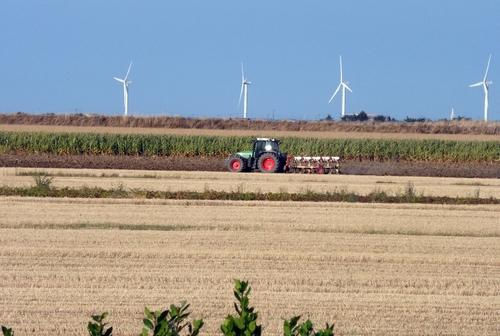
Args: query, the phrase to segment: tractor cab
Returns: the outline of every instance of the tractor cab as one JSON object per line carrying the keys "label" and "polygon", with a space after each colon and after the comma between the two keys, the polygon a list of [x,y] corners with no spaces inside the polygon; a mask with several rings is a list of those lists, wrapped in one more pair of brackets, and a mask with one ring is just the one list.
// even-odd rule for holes
{"label": "tractor cab", "polygon": [[233,172],[249,171],[258,170],[262,172],[269,173],[282,172],[286,162],[286,154],[280,152],[279,145],[280,141],[276,139],[266,138],[258,138],[253,140],[252,151],[244,152],[240,152],[230,156],[227,162],[228,169]]}
{"label": "tractor cab", "polygon": [[256,159],[257,159],[265,152],[270,152],[279,153],[279,140],[274,139],[262,138],[257,138],[257,139],[253,141],[253,154],[252,156]]}

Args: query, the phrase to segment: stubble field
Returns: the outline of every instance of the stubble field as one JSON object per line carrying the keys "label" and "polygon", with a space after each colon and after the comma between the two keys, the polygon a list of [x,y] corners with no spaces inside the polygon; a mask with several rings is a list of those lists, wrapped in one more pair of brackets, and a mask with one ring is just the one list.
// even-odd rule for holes
{"label": "stubble field", "polygon": [[498,220],[499,206],[457,206],[366,204],[133,200],[51,199],[0,197],[0,321],[15,328],[19,335],[84,335],[87,317],[92,313],[108,310],[117,335],[134,335],[140,331],[142,309],[147,305],[155,309],[184,299],[192,303],[193,315],[207,320],[205,335],[216,335],[221,321],[232,309],[232,278],[249,279],[254,289],[252,301],[260,313],[265,335],[281,334],[282,319],[301,313],[319,323],[335,321],[339,335],[390,335],[455,334],[497,335],[500,286],[500,228]]}

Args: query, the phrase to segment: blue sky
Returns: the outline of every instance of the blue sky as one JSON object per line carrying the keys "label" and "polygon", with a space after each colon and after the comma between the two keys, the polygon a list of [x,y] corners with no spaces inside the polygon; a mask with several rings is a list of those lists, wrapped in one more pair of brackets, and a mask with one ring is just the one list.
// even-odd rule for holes
{"label": "blue sky", "polygon": [[317,119],[330,114],[338,118],[340,111],[340,100],[327,104],[329,98],[339,81],[338,56],[343,55],[345,76],[354,92],[348,96],[347,111],[389,115],[401,119],[407,117],[446,118],[454,105],[457,114],[477,119],[482,117],[483,93],[481,88],[468,88],[469,84],[481,81],[489,53],[494,55],[489,78],[495,82],[490,91],[490,119],[500,120],[500,33],[500,0],[378,0],[241,1],[233,0],[132,1],[128,0],[2,0],[0,27],[0,112],[82,112],[118,115],[123,111],[121,86],[111,78],[124,75],[131,59],[134,63],[130,77],[130,113],[136,115],[163,115],[235,117],[241,115],[238,105],[240,85],[240,62],[244,60],[247,76],[251,80],[249,116],[255,118],[278,118]]}

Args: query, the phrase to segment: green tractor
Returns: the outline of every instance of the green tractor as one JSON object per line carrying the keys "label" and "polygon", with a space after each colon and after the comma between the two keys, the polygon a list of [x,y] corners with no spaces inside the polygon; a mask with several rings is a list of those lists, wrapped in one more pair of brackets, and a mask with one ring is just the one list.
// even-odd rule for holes
{"label": "green tractor", "polygon": [[264,173],[280,173],[284,171],[287,159],[287,154],[280,152],[279,145],[280,141],[276,139],[264,138],[258,138],[253,141],[252,151],[247,151],[239,152],[230,156],[226,161],[226,165],[229,171],[234,172],[242,172],[258,170]]}

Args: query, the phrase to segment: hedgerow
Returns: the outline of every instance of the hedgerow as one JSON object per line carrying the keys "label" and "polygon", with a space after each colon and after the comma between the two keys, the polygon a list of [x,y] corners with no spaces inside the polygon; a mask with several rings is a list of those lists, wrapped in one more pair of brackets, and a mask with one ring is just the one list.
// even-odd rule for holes
{"label": "hedgerow", "polygon": [[126,190],[123,185],[108,189],[98,187],[64,188],[52,188],[50,178],[41,176],[35,176],[35,185],[30,187],[18,187],[0,186],[0,196],[42,197],[87,198],[103,199],[116,198],[131,199],[135,198],[146,199],[193,200],[245,201],[275,201],[298,202],[340,202],[363,203],[405,203],[462,205],[463,204],[500,204],[500,199],[492,197],[488,198],[481,198],[478,194],[465,197],[434,196],[416,192],[411,183],[400,193],[388,194],[383,191],[375,190],[365,196],[344,190],[328,192],[321,192],[307,191],[298,193],[278,192],[254,192],[205,190],[201,192],[197,191],[156,191],[140,189]]}

